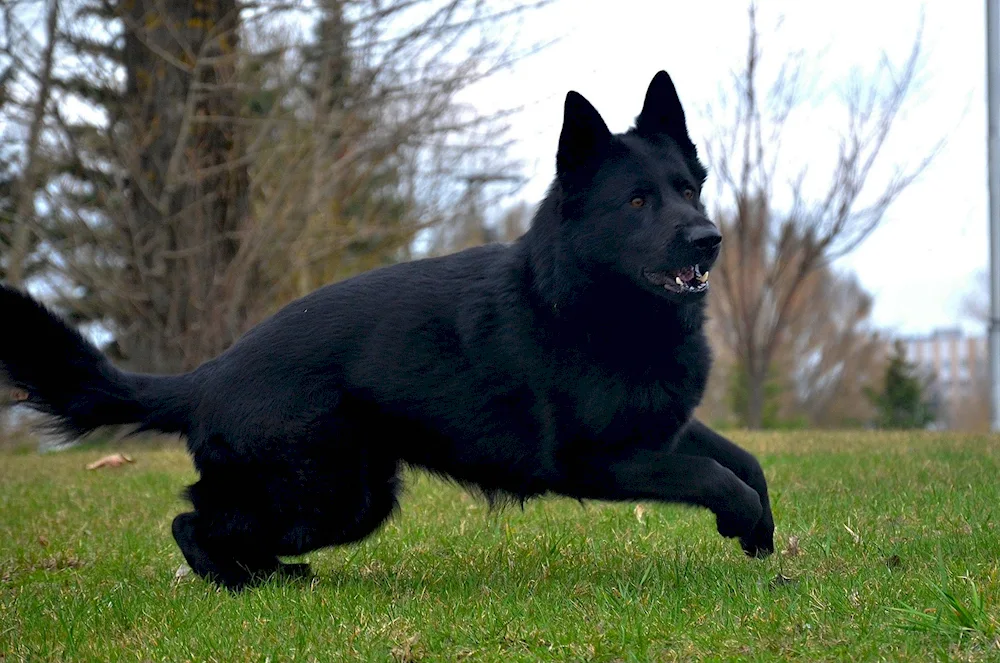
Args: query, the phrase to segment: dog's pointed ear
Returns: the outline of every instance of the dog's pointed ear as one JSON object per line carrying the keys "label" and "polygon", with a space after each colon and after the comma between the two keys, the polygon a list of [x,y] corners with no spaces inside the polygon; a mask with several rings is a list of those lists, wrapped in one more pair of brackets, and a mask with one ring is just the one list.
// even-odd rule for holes
{"label": "dog's pointed ear", "polygon": [[642,110],[636,120],[636,131],[641,135],[650,137],[665,135],[671,138],[684,150],[695,150],[694,146],[688,134],[685,115],[675,87],[669,75],[661,70],[653,78],[648,88]]}
{"label": "dog's pointed ear", "polygon": [[611,134],[606,124],[596,109],[581,94],[571,90],[566,97],[564,107],[564,120],[560,136],[557,157],[557,173],[566,174],[594,168],[605,154],[610,143]]}

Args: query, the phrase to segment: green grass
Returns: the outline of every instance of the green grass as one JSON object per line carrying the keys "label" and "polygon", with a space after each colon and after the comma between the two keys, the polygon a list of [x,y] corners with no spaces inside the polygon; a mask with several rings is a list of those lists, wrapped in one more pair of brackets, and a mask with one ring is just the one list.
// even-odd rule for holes
{"label": "green grass", "polygon": [[82,467],[107,450],[87,449],[46,455],[0,454],[0,660],[144,661],[389,660],[403,661],[938,660],[1000,661],[1000,438],[913,434],[796,434],[734,436],[760,455],[771,484],[780,550],[798,537],[798,554],[777,554],[762,562],[745,558],[734,541],[717,537],[711,513],[671,506],[645,505],[641,520],[633,506],[544,499],[496,514],[454,487],[422,476],[410,476],[401,516],[364,544],[310,554],[316,580],[277,582],[237,595],[221,592],[192,576],[174,581],[183,560],[169,533],[171,517],[184,507],[176,495],[195,475],[182,451],[131,446],[135,465],[87,473]]}

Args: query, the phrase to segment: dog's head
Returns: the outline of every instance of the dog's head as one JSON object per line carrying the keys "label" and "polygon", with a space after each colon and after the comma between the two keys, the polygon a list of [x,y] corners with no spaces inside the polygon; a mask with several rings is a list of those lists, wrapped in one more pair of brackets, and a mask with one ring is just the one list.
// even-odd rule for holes
{"label": "dog's head", "polygon": [[570,91],[566,97],[564,119],[557,156],[557,180],[563,193],[561,234],[576,258],[591,273],[603,273],[629,279],[635,285],[672,300],[698,300],[708,289],[708,272],[718,256],[722,238],[718,229],[707,217],[699,195],[707,174],[688,135],[684,112],[669,74],[661,70],[652,80],[634,127],[624,134],[612,134],[595,108],[580,94]]}

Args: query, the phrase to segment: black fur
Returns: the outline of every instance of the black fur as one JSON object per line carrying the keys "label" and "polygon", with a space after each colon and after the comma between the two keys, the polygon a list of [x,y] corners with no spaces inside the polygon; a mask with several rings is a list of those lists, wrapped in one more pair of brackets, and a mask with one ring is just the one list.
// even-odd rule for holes
{"label": "black fur", "polygon": [[28,405],[53,415],[63,430],[76,437],[101,425],[135,423],[141,428],[184,434],[201,479],[187,491],[194,510],[174,520],[173,535],[195,572],[234,589],[284,568],[277,557],[360,540],[375,530],[396,510],[401,464],[423,468],[478,489],[493,499],[521,500],[551,492],[579,499],[672,501],[704,506],[715,513],[720,534],[739,538],[748,555],[771,553],[773,527],[765,478],[755,458],[690,418],[704,391],[711,359],[704,332],[704,294],[671,292],[645,275],[699,264],[706,270],[717,257],[719,237],[697,197],[706,175],[687,133],[683,111],[669,77],[662,71],[653,79],[634,130],[612,136],[597,111],[579,94],[568,93],[554,181],[528,232],[511,246],[488,246],[375,270],[308,294],[251,330],[225,353],[183,376],[144,376],[119,371],[82,337],[28,297],[8,288],[0,289],[0,367],[10,383],[29,395]]}

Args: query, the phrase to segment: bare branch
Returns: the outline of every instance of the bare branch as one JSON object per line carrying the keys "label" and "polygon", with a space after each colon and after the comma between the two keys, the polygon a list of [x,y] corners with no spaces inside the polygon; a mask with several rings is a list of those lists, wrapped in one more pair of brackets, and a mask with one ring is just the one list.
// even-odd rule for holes
{"label": "bare branch", "polygon": [[[846,121],[835,166],[828,175],[825,196],[815,201],[805,199],[806,185],[824,175],[803,169],[789,178],[790,207],[775,209],[782,140],[790,118],[802,100],[803,57],[799,52],[788,57],[769,86],[759,81],[763,57],[755,3],[748,10],[750,29],[744,67],[733,76],[734,96],[722,98],[712,114],[719,131],[705,150],[728,205],[716,213],[726,239],[723,255],[713,271],[719,286],[713,304],[721,313],[715,317],[740,370],[745,372],[748,397],[747,425],[761,425],[765,384],[779,363],[795,352],[818,352],[816,346],[801,343],[811,331],[803,320],[831,326],[811,308],[820,273],[831,279],[828,263],[856,249],[878,226],[890,206],[916,180],[941,149],[939,144],[912,168],[897,167],[889,178],[878,178],[888,139],[916,83],[921,61],[921,32],[917,34],[908,57],[898,70],[883,56],[873,79],[851,78],[845,98]],[[837,347],[864,340],[865,336],[843,329],[835,334]],[[832,364],[812,363],[800,355],[796,361],[831,376]],[[863,324],[863,316],[855,312],[851,329]],[[824,377],[826,386],[840,384],[837,379]]]}

